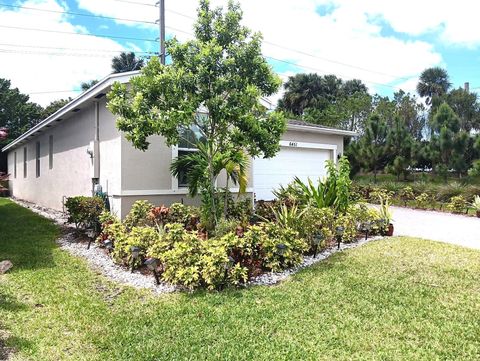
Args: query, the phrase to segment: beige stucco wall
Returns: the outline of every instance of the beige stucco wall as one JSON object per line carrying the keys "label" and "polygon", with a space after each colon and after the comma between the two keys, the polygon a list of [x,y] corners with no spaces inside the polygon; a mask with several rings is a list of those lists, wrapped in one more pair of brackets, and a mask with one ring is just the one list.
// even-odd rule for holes
{"label": "beige stucco wall", "polygon": [[[87,151],[94,136],[95,107],[93,103],[85,105],[79,112],[51,127],[42,129],[42,133],[32,138],[26,143],[10,150],[8,154],[8,165],[11,175],[9,183],[12,195],[17,198],[26,200],[53,209],[61,210],[63,197],[82,195],[88,196],[92,194],[92,180],[91,176],[92,161]],[[120,171],[121,167],[120,154],[120,137],[115,128],[114,117],[105,108],[105,100],[100,100],[100,122],[99,132],[100,138],[99,149],[101,165],[100,172],[100,182],[105,190],[120,190]],[[36,177],[36,170],[35,157],[37,140],[41,143],[40,172],[40,177]],[[49,135],[53,135],[53,168],[49,169]],[[27,178],[23,177],[23,147],[27,147]],[[14,177],[14,155],[17,151],[17,178]],[[120,208],[118,203],[116,208]]]}

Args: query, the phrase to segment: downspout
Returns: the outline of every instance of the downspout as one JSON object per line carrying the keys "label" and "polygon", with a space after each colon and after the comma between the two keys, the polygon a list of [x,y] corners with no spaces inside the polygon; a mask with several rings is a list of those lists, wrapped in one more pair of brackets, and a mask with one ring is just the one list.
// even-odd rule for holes
{"label": "downspout", "polygon": [[100,172],[100,166],[99,143],[99,108],[100,106],[98,101],[94,101],[94,121],[93,128],[94,132],[93,136],[93,140],[90,148],[93,152],[92,161],[92,172],[91,176],[92,180],[92,196],[95,192],[95,185],[99,184]]}

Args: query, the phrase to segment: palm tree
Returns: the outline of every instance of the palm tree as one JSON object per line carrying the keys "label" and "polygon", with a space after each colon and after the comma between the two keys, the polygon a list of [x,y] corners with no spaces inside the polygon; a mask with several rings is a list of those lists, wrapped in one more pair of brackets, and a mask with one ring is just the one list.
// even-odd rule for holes
{"label": "palm tree", "polygon": [[81,84],[81,90],[84,91],[88,90],[89,89],[100,81],[96,80],[89,80],[91,81],[83,82]]}
{"label": "palm tree", "polygon": [[449,76],[446,70],[439,67],[433,67],[424,70],[421,74],[417,86],[417,90],[418,94],[422,97],[426,97],[426,104],[431,106],[433,98],[442,96],[446,94],[451,86],[452,85],[449,80]]}
{"label": "palm tree", "polygon": [[[209,164],[210,154],[212,150],[207,144],[200,142],[196,144],[198,150],[174,159],[170,168],[172,175],[178,178],[182,172],[186,172],[189,195],[193,197],[201,193],[202,189],[206,189],[211,186],[209,170]],[[245,193],[248,181],[247,177],[248,159],[245,151],[234,149],[223,152],[215,152],[212,165],[214,178],[216,179],[223,169],[227,175],[227,190],[230,180],[234,184],[239,186],[239,193]],[[217,205],[215,199],[211,199],[211,205],[213,210],[217,210]],[[227,202],[228,195],[225,191],[225,205]]]}
{"label": "palm tree", "polygon": [[289,77],[288,81],[284,84],[285,93],[279,103],[279,108],[290,112],[295,115],[299,116],[303,114],[305,109],[306,108],[315,106],[319,98],[323,93],[323,84],[324,86],[323,78],[319,75],[315,73],[307,74],[302,73]]}
{"label": "palm tree", "polygon": [[141,58],[137,58],[134,52],[123,52],[116,56],[112,60],[112,67],[113,73],[121,73],[131,71],[140,70],[144,65],[144,59]]}

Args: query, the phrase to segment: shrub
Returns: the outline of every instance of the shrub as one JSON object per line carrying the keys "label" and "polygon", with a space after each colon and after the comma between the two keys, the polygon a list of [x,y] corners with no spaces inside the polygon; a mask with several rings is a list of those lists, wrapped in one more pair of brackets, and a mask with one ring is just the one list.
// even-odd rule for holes
{"label": "shrub", "polygon": [[403,188],[399,191],[399,195],[405,206],[407,205],[408,201],[413,200],[415,197],[415,195],[413,191],[413,188],[409,186]]}
{"label": "shrub", "polygon": [[256,203],[255,207],[254,220],[257,221],[261,221],[265,220],[272,221],[275,219],[275,215],[273,211],[273,207],[274,207],[280,202],[276,201],[265,201],[261,200],[257,202]]}
{"label": "shrub", "polygon": [[300,237],[305,239],[311,243],[315,235],[320,230],[322,231],[324,238],[324,243],[322,247],[326,245],[326,242],[332,238],[334,234],[333,226],[335,217],[334,211],[330,208],[325,208],[307,207],[304,211],[302,218],[301,227],[296,229],[299,233]]}
{"label": "shrub", "polygon": [[268,269],[276,272],[289,267],[295,266],[302,262],[304,253],[309,250],[309,244],[299,236],[298,232],[290,228],[284,228],[272,222],[268,222],[263,225],[266,236],[261,240],[263,255],[263,266]]}
{"label": "shrub", "polygon": [[251,198],[246,198],[234,200],[231,194],[228,198],[227,207],[226,218],[240,221],[244,225],[248,224],[253,214],[253,207]]}
{"label": "shrub", "polygon": [[[159,241],[161,236],[155,228],[147,226],[143,227],[133,227],[130,232],[122,235],[116,234],[117,237],[114,242],[115,246],[112,255],[117,261],[131,264],[131,247],[138,247],[140,251],[140,256],[139,260],[140,262],[145,258],[147,251],[151,246]],[[116,231],[121,232],[122,228],[117,228]]]}
{"label": "shrub", "polygon": [[371,207],[364,203],[357,203],[348,208],[348,212],[352,218],[356,220],[358,227],[360,231],[364,232],[363,227],[365,225],[368,223],[370,224],[370,228],[369,233],[371,235],[377,234],[381,234],[384,228],[380,223],[382,218],[379,211],[375,208]]}
{"label": "shrub", "polygon": [[93,197],[78,196],[72,197],[66,199],[65,205],[68,215],[68,222],[75,224],[75,228],[84,228],[92,226],[99,227],[100,223],[99,217],[104,210],[104,203],[102,199],[98,197]]}
{"label": "shrub", "polygon": [[200,220],[200,209],[196,207],[192,206],[187,206],[183,204],[179,203],[173,203],[170,207],[168,216],[166,220],[167,223],[178,223],[182,224],[187,227],[191,230],[195,230]]}
{"label": "shrub", "polygon": [[215,237],[222,237],[227,234],[230,233],[236,233],[237,229],[239,226],[239,221],[235,219],[229,219],[221,218],[217,223],[214,233]]}
{"label": "shrub", "polygon": [[467,207],[467,202],[465,198],[463,196],[459,195],[460,196],[455,196],[451,198],[449,203],[446,205],[446,209],[451,212],[456,213],[464,213]]}
{"label": "shrub", "polygon": [[127,216],[125,217],[124,224],[128,229],[132,229],[134,227],[145,226],[149,226],[153,225],[150,217],[150,213],[154,206],[146,200],[138,200],[133,204],[131,209]]}
{"label": "shrub", "polygon": [[343,214],[337,217],[335,224],[335,228],[339,227],[343,227],[343,234],[340,240],[345,243],[349,243],[356,240],[357,232],[357,224],[355,214],[347,211]]}
{"label": "shrub", "polygon": [[431,197],[426,193],[421,193],[421,194],[415,197],[415,203],[417,208],[424,209],[428,208],[428,207],[431,202]]}
{"label": "shrub", "polygon": [[262,242],[267,236],[262,226],[249,226],[241,237],[232,232],[225,235],[222,239],[227,245],[229,254],[235,261],[235,263],[245,269],[248,277],[254,277],[260,274],[263,268],[262,255]]}

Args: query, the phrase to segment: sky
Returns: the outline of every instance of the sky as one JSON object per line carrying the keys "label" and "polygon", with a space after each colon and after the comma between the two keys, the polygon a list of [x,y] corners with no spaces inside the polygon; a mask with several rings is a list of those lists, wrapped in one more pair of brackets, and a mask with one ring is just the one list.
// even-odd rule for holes
{"label": "sky", "polygon": [[[244,13],[244,24],[254,31],[263,33],[263,54],[284,82],[294,73],[315,72],[321,75],[334,74],[344,79],[361,79],[369,88],[369,92],[390,96],[400,89],[414,94],[419,74],[428,67],[439,66],[447,69],[454,87],[461,87],[468,81],[472,90],[480,89],[480,33],[474,29],[480,8],[480,2],[469,0],[458,0],[454,2],[442,0],[239,0]],[[53,100],[78,96],[81,82],[106,77],[111,71],[111,58],[124,50],[133,51],[142,56],[154,55],[158,50],[159,28],[155,23],[160,14],[154,0],[0,0],[0,77],[11,80],[13,86],[30,95],[31,100],[45,106]],[[167,37],[176,36],[180,41],[191,39],[198,0],[165,0]],[[226,6],[227,0],[211,0],[212,6]],[[281,95],[281,91],[270,98],[274,104]]]}

